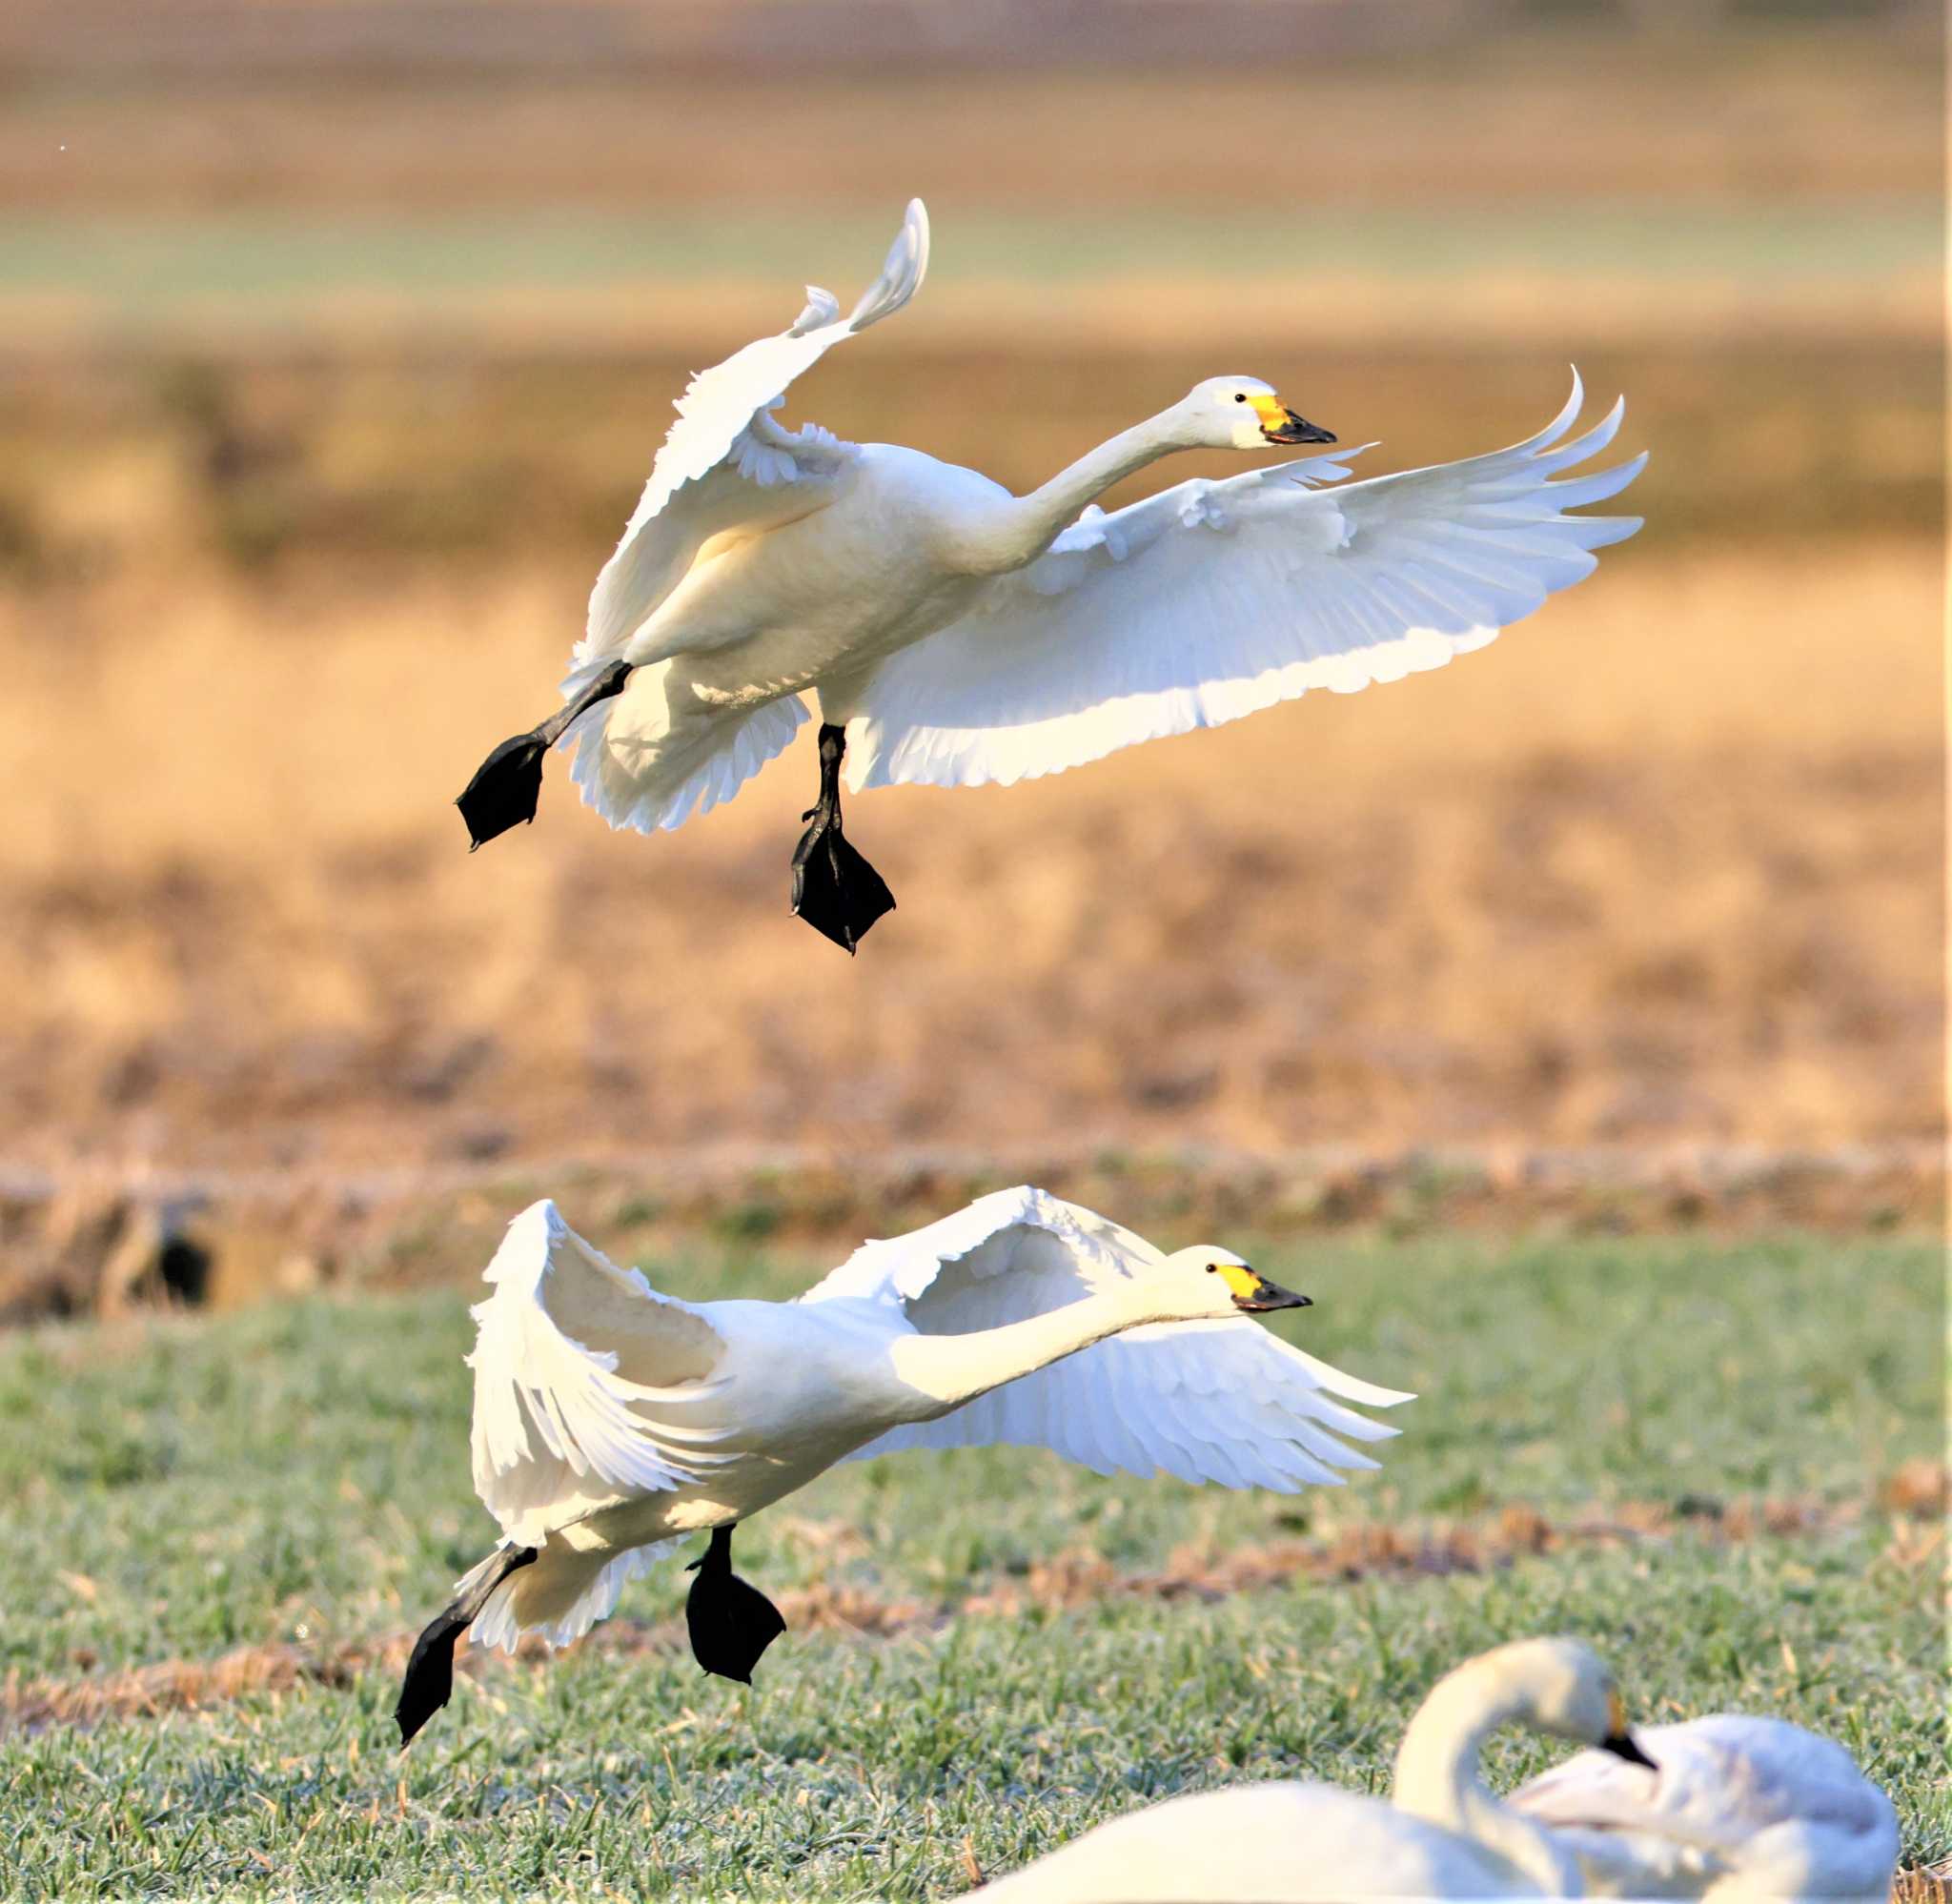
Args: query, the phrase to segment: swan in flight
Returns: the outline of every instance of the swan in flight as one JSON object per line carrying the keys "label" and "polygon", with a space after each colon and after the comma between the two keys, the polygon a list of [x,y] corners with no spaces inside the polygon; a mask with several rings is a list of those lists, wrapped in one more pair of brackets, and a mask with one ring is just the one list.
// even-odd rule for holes
{"label": "swan in flight", "polygon": [[404,1744],[448,1698],[456,1641],[511,1648],[526,1631],[565,1645],[613,1610],[621,1589],[678,1536],[709,1533],[685,1609],[694,1653],[705,1671],[743,1681],[784,1623],[767,1599],[730,1570],[732,1528],[843,1460],[905,1449],[1000,1444],[1047,1448],[1093,1469],[1294,1492],[1378,1464],[1345,1442],[1376,1442],[1396,1433],[1331,1397],[1386,1408],[1413,1398],[1350,1376],[1285,1343],[1247,1318],[1308,1305],[1222,1248],[1162,1251],[1093,1212],[1027,1187],[996,1192],[917,1232],[866,1245],[797,1301],[683,1302],[655,1293],[639,1271],[617,1268],[541,1201],[515,1219],[485,1274],[494,1293],[478,1306],[472,1451],[475,1487],[502,1529],[499,1548],[468,1573],[412,1651],[396,1712]]}
{"label": "swan in flight", "polygon": [[1611,1673],[1587,1648],[1567,1639],[1532,1639],[1498,1648],[1446,1675],[1412,1720],[1398,1751],[1395,1803],[1312,1781],[1272,1781],[1169,1800],[1111,1821],[979,1894],[1001,1904],[1294,1904],[1295,1900],[1573,1897],[1582,1895],[1579,1868],[1551,1832],[1500,1805],[1480,1783],[1477,1758],[1486,1736],[1508,1722],[1599,1747],[1640,1767],[1651,1763],[1628,1727]]}
{"label": "swan in flight", "polygon": [[1613,440],[1622,404],[1583,435],[1565,440],[1584,400],[1576,372],[1569,403],[1546,429],[1509,450],[1346,484],[1348,454],[1292,460],[1221,481],[1195,479],[1108,515],[1095,499],[1124,477],[1176,450],[1252,450],[1334,442],[1250,375],[1210,376],[1161,413],[1114,436],[1022,498],[977,473],[896,445],[845,443],[812,422],[789,433],[773,417],[790,383],[830,349],[904,307],[921,285],[928,256],[928,219],[916,199],[880,275],[845,318],[831,294],[812,287],[795,323],[694,377],[618,548],[600,574],[555,715],[493,750],[458,800],[474,847],[534,817],[548,747],[570,743],[582,797],[615,826],[670,828],[733,796],[809,719],[802,695],[820,699],[819,795],[793,860],[792,910],[848,951],[893,901],[884,881],[843,834],[841,790],[889,784],[977,785],[1059,773],[1136,742],[1222,723],[1320,687],[1349,693],[1475,649],[1596,568],[1594,551],[1633,535],[1640,518],[1567,515],[1623,491],[1646,458],[1570,478],[1559,476]]}
{"label": "swan in flight", "polygon": [[1657,1775],[1598,1754],[1583,1753],[1530,1781],[1512,1796],[1513,1808],[1549,1827],[1579,1861],[1590,1895],[1706,1898],[1721,1904],[1759,1899],[1820,1899],[1881,1904],[1888,1897],[1901,1849],[1900,1827],[1891,1803],[1840,1745],[1783,1720],[1724,1714],[1646,1729],[1638,1735],[1658,1766]]}

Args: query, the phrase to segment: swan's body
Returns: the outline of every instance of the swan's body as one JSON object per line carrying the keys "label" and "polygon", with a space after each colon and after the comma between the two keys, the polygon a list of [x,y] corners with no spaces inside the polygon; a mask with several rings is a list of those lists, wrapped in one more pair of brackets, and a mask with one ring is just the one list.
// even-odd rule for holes
{"label": "swan's body", "polygon": [[1230,1900],[1291,1904],[1291,1900],[1572,1897],[1581,1895],[1579,1867],[1547,1831],[1500,1805],[1480,1783],[1476,1762],[1485,1736],[1511,1721],[1630,1754],[1639,1748],[1627,1734],[1610,1674],[1587,1648],[1550,1638],[1514,1643],[1470,1662],[1442,1680],[1410,1723],[1399,1750],[1394,1804],[1313,1782],[1278,1781],[1177,1799],[1112,1821],[982,1893],[1001,1904],[1230,1904]]}
{"label": "swan's body", "polygon": [[1901,1842],[1896,1814],[1886,1795],[1862,1775],[1845,1748],[1785,1721],[1728,1714],[1646,1729],[1638,1735],[1658,1768],[1657,1775],[1601,1754],[1585,1753],[1532,1780],[1512,1796],[1513,1808],[1547,1826],[1580,1861],[1590,1894],[1608,1896],[1708,1898],[1718,1904],[1756,1899],[1853,1900],[1880,1904],[1889,1894]]}
{"label": "swan's body", "polygon": [[979,1892],[984,1904],[1346,1904],[1354,1899],[1523,1898],[1548,1896],[1510,1864],[1453,1833],[1403,1814],[1382,1800],[1313,1782],[1280,1781],[1175,1798],[1116,1819]]}
{"label": "swan's body", "polygon": [[[622,1587],[678,1535],[729,1528],[853,1454],[988,1443],[1044,1446],[1093,1467],[1291,1491],[1377,1464],[1336,1437],[1372,1442],[1394,1433],[1330,1397],[1388,1406],[1410,1398],[1345,1375],[1262,1330],[1241,1312],[1303,1305],[1220,1249],[1162,1253],[1107,1220],[1033,1189],[998,1192],[913,1235],[867,1245],[798,1301],[687,1304],[655,1294],[638,1272],[620,1270],[572,1232],[547,1202],[518,1217],[486,1274],[496,1292],[478,1307],[473,1454],[476,1488],[502,1528],[503,1547],[460,1583],[455,1606],[428,1631],[447,1648],[471,1623],[477,1642],[508,1647],[525,1631],[566,1644],[612,1610]],[[744,1677],[763,1646],[731,1656]]]}
{"label": "swan's body", "polygon": [[[1579,383],[1554,424],[1513,449],[1436,468],[1350,483],[1344,456],[1313,456],[1220,482],[1195,480],[1108,516],[1095,499],[1121,479],[1176,450],[1332,442],[1250,376],[1210,377],[1168,409],[1110,439],[1027,496],[910,448],[844,443],[813,424],[788,434],[771,417],[790,381],[829,349],[906,304],[926,270],[928,224],[916,200],[881,276],[847,318],[817,289],[797,324],[695,378],[620,545],[600,577],[563,689],[564,713],[492,756],[460,801],[476,844],[533,815],[544,746],[573,744],[582,795],[615,826],[667,829],[726,799],[790,741],[815,694],[833,757],[816,834],[839,836],[838,773],[851,791],[904,781],[965,786],[1060,772],[1137,741],[1226,721],[1320,686],[1345,693],[1433,666],[1480,645],[1595,568],[1594,551],[1635,533],[1639,519],[1565,515],[1623,490],[1645,458],[1576,479],[1552,480],[1611,441],[1621,406],[1583,437],[1563,441],[1583,401]],[[851,869],[826,866],[824,848],[804,870],[844,889]],[[843,891],[841,942],[866,928]]]}

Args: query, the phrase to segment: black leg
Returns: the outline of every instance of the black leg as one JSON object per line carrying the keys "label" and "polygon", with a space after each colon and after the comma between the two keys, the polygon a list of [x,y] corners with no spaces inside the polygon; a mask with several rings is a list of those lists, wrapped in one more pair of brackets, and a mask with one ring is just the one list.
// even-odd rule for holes
{"label": "black leg", "polygon": [[713,1529],[706,1552],[687,1569],[698,1573],[685,1603],[687,1625],[694,1654],[705,1673],[722,1676],[750,1685],[752,1671],[770,1643],[786,1629],[783,1616],[766,1597],[732,1572],[730,1564],[731,1524]]}
{"label": "black leg", "polygon": [[576,719],[601,700],[621,692],[632,668],[621,660],[611,663],[574,699],[530,732],[505,740],[491,752],[457,800],[470,834],[472,851],[518,824],[533,821],[540,794],[543,757]]}
{"label": "black leg", "polygon": [[844,837],[840,800],[840,768],[845,750],[844,728],[824,722],[819,737],[821,781],[819,800],[803,818],[812,822],[805,830],[793,856],[792,911],[851,954],[875,922],[895,906],[894,899],[879,874]]}
{"label": "black leg", "polygon": [[451,1694],[453,1655],[459,1637],[478,1617],[493,1592],[512,1573],[538,1559],[538,1549],[507,1548],[497,1556],[502,1564],[490,1567],[430,1623],[417,1640],[408,1662],[396,1712],[403,1751],[425,1723],[447,1703]]}

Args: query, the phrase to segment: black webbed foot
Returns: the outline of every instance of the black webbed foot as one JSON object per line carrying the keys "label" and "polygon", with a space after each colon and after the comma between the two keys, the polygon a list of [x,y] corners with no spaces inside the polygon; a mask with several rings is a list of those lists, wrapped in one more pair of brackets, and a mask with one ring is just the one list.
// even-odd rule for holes
{"label": "black webbed foot", "polygon": [[802,817],[810,821],[794,853],[791,911],[852,955],[868,929],[896,904],[893,896],[877,871],[844,836],[838,775],[845,747],[844,728],[824,723],[820,734],[821,789],[819,801]]}
{"label": "black webbed foot", "polygon": [[730,1570],[730,1526],[714,1529],[706,1552],[689,1568],[698,1574],[685,1602],[687,1626],[694,1654],[703,1671],[750,1685],[752,1672],[766,1649],[786,1628],[783,1616],[767,1597]]}
{"label": "black webbed foot", "polygon": [[549,745],[534,732],[506,739],[491,752],[456,801],[470,833],[470,851],[518,825],[534,821],[540,794],[543,758]]}
{"label": "black webbed foot", "polygon": [[469,1622],[443,1610],[418,1636],[409,1657],[396,1712],[403,1750],[437,1711],[446,1706],[452,1693],[454,1651]]}
{"label": "black webbed foot", "polygon": [[803,836],[793,861],[792,912],[853,955],[860,940],[880,918],[896,907],[893,896],[877,871],[845,838],[836,818],[832,822],[817,821]]}
{"label": "black webbed foot", "polygon": [[501,1561],[499,1566],[485,1564],[478,1578],[422,1631],[416,1642],[406,1667],[395,1715],[400,1730],[402,1751],[437,1710],[446,1706],[452,1693],[454,1651],[460,1637],[478,1615],[495,1590],[510,1574],[538,1558],[535,1548],[508,1548],[493,1558]]}
{"label": "black webbed foot", "polygon": [[471,836],[470,851],[519,824],[533,821],[539,799],[544,755],[580,717],[600,701],[621,692],[633,669],[620,659],[610,663],[573,699],[528,733],[512,738],[492,750],[457,800]]}

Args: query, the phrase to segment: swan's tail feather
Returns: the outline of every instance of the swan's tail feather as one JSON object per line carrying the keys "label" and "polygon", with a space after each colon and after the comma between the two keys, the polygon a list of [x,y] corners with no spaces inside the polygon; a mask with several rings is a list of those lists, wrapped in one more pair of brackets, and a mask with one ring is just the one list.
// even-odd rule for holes
{"label": "swan's tail feather", "polygon": [[732,798],[743,783],[782,751],[810,716],[795,695],[726,714],[698,700],[674,675],[676,662],[663,661],[634,669],[622,693],[593,707],[565,735],[563,744],[577,749],[572,775],[585,800],[614,827],[641,831],[669,830]]}
{"label": "swan's tail feather", "polygon": [[532,1633],[553,1649],[568,1646],[614,1611],[624,1587],[664,1556],[676,1542],[662,1541],[619,1553],[572,1550],[559,1542],[543,1548],[537,1565],[502,1579],[486,1598],[473,1622],[470,1637],[473,1646],[513,1653],[520,1637]]}

